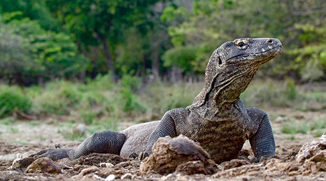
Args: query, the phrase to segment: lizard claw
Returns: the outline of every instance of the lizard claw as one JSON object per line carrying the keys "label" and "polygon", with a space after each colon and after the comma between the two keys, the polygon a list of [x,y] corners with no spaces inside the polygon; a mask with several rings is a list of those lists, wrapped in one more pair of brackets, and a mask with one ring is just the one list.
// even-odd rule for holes
{"label": "lizard claw", "polygon": [[147,157],[149,157],[149,154],[146,152],[141,152],[139,155],[139,159],[142,160],[143,160]]}

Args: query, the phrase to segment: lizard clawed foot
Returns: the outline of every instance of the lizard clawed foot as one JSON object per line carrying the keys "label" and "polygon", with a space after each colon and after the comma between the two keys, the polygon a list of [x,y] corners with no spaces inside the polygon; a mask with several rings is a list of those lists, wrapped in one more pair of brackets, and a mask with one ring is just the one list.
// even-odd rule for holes
{"label": "lizard clawed foot", "polygon": [[261,156],[259,160],[257,157],[253,157],[249,156],[248,158],[251,164],[252,163],[261,163],[267,159],[268,158],[266,158],[263,156]]}
{"label": "lizard clawed foot", "polygon": [[45,149],[40,151],[36,153],[31,155],[30,157],[37,158],[46,157],[50,158],[55,161],[63,158],[68,158],[68,154],[67,154],[70,149],[57,149],[52,148],[48,149]]}

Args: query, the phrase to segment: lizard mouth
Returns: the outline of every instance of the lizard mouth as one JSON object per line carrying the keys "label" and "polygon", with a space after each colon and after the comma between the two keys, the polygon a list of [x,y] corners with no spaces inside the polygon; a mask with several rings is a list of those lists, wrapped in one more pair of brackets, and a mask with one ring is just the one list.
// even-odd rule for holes
{"label": "lizard mouth", "polygon": [[245,62],[250,61],[253,63],[260,63],[262,64],[267,62],[275,57],[279,54],[280,54],[283,48],[283,46],[278,44],[278,45],[275,46],[271,48],[264,50],[260,52],[247,54],[244,53],[230,58],[226,61],[228,62],[228,60],[230,64],[237,64],[237,63],[245,61]]}
{"label": "lizard mouth", "polygon": [[257,58],[253,61],[257,63],[263,64],[267,62],[272,59],[278,55],[282,52],[283,46],[281,45],[279,45],[275,47],[267,50],[263,52],[259,53],[258,53],[255,55],[253,55]]}

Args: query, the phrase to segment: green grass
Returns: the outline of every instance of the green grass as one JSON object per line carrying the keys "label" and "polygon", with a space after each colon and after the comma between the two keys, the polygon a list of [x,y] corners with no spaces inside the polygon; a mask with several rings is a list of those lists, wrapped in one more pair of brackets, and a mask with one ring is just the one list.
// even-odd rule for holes
{"label": "green grass", "polygon": [[311,121],[310,124],[310,130],[315,130],[322,129],[326,128],[326,118],[322,118],[324,119],[315,120]]}
{"label": "green grass", "polygon": [[19,133],[19,129],[15,127],[10,127],[11,134],[12,133]]}
{"label": "green grass", "polygon": [[283,123],[282,122],[282,127],[281,132],[283,133],[290,134],[294,134],[298,133],[307,134],[310,129],[311,129],[308,123],[302,122],[304,123],[300,123],[290,120],[291,121],[287,121]]}
{"label": "green grass", "polygon": [[40,139],[40,141],[44,141],[48,139],[47,138],[43,136],[41,136]]}
{"label": "green grass", "polygon": [[[262,107],[262,108],[271,106],[276,108],[289,107],[302,111],[317,111],[326,110],[326,96],[325,91],[308,91],[303,89],[295,84],[293,80],[288,79],[282,82],[279,82],[271,80],[257,81],[253,81],[249,86],[245,92],[241,94],[241,98],[244,102],[247,107]],[[310,106],[315,104],[314,103],[320,104],[320,107]]]}
{"label": "green grass", "polygon": [[318,129],[314,131],[313,134],[314,137],[320,137],[322,135],[324,135],[322,134],[326,131],[323,129]]}
{"label": "green grass", "polygon": [[176,85],[168,85],[156,84],[152,85],[146,93],[141,95],[141,96],[146,103],[147,104],[148,112],[155,113],[160,114],[158,115],[163,115],[165,112],[174,108],[185,107],[192,104],[192,103],[194,99],[199,93],[203,87],[203,83],[192,84],[188,84],[182,83],[184,84]]}
{"label": "green grass", "polygon": [[307,134],[310,133],[315,137],[319,137],[325,132],[326,124],[326,118],[322,118],[324,119],[312,120],[309,122],[301,122],[292,120],[286,121],[282,123],[282,127],[281,132],[287,134],[291,134],[291,138],[289,139],[295,139],[295,134],[299,133],[303,134]]}
{"label": "green grass", "polygon": [[34,127],[39,126],[42,124],[38,121],[33,121],[29,123],[29,125]]}
{"label": "green grass", "polygon": [[58,133],[62,135],[65,139],[76,141],[83,141],[86,137],[85,135],[79,132],[73,131],[72,129],[68,130],[64,129],[58,129],[57,132]]}
{"label": "green grass", "polygon": [[5,118],[0,120],[0,124],[3,125],[12,125],[16,122],[15,121],[14,117],[7,117]]}

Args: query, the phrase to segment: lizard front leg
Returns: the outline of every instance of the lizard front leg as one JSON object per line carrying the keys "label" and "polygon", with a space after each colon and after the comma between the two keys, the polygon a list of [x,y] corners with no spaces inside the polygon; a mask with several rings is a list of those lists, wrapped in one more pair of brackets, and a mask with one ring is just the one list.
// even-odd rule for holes
{"label": "lizard front leg", "polygon": [[261,157],[267,158],[275,155],[275,143],[272,129],[267,113],[259,109],[255,108],[248,108],[247,110],[248,114],[250,117],[253,124],[259,124],[258,129],[256,133],[254,133],[250,139],[250,143],[256,158],[260,161]]}
{"label": "lizard front leg", "polygon": [[175,118],[174,117],[175,114],[181,114],[182,110],[182,108],[178,108],[180,109],[174,109],[169,111],[165,113],[160,122],[151,134],[147,143],[147,146],[145,152],[141,154],[140,158],[143,159],[151,154],[152,154],[152,147],[157,140],[161,137],[169,136],[172,137],[178,136],[176,134]]}

